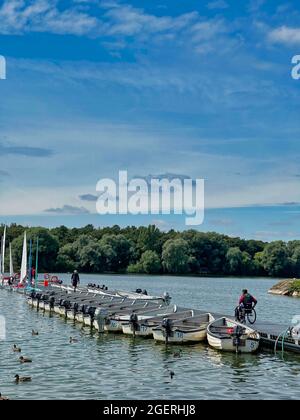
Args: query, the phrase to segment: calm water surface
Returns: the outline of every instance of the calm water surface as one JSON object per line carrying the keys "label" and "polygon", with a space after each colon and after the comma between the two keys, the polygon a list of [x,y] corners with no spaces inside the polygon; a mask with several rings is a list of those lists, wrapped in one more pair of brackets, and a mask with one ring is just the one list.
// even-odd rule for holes
{"label": "calm water surface", "polygon": [[[105,334],[99,335],[56,316],[42,315],[29,308],[21,296],[0,290],[0,315],[5,316],[7,325],[7,341],[0,341],[0,392],[14,399],[234,399],[244,398],[253,399],[300,399],[300,356],[294,355],[276,356],[271,353],[239,356],[217,352],[205,345],[182,346],[182,358],[174,358],[174,353],[179,348],[155,344],[153,340],[133,339],[118,335]],[[274,280],[266,279],[225,279],[221,278],[207,279],[164,277],[98,276],[85,276],[81,283],[90,282],[106,283],[110,288],[133,290],[139,287],[148,289],[149,293],[161,295],[166,289],[173,297],[173,301],[179,305],[208,310],[216,310],[226,313],[231,313],[242,288],[247,287],[259,298],[258,316],[263,319],[289,324],[294,315],[300,314],[300,300],[268,295],[267,290],[274,284]],[[10,351],[14,343],[23,349],[23,354],[33,359],[33,365],[19,365],[18,356]],[[17,385],[12,382],[16,373],[23,375],[30,375],[33,379],[32,383]],[[80,342],[72,345],[68,344],[70,336],[77,337]],[[39,337],[31,337],[32,328],[39,330]],[[169,373],[172,369],[176,373],[172,381]]]}

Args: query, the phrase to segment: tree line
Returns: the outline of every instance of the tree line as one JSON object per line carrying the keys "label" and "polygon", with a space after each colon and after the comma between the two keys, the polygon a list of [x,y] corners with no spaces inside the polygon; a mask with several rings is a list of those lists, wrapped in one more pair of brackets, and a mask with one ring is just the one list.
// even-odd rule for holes
{"label": "tree line", "polygon": [[[256,240],[247,240],[239,238],[234,238],[213,232],[206,233],[193,230],[181,232],[173,230],[166,232],[160,231],[156,226],[122,228],[118,226],[99,228],[90,225],[80,228],[74,228],[70,229],[64,226],[51,229],[39,227],[30,228],[12,224],[8,230],[8,239],[12,245],[15,266],[20,267],[21,260],[24,230],[26,229],[29,240],[33,239],[33,253],[36,253],[36,238],[39,237],[39,272],[70,272],[75,269],[87,273],[135,273],[185,275],[216,275],[249,276],[300,277],[300,241],[283,242],[279,241],[268,243]],[[3,233],[4,226],[0,226],[0,234]]]}

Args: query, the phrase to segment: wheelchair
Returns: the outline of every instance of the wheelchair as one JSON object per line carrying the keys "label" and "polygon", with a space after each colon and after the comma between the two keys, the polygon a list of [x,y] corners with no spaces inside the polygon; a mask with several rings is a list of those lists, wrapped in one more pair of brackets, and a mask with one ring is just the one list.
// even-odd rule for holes
{"label": "wheelchair", "polygon": [[257,314],[254,306],[250,305],[252,306],[242,308],[239,306],[236,308],[235,313],[235,317],[236,321],[241,322],[239,323],[246,324],[247,322],[252,325],[253,325],[256,323],[257,319]]}

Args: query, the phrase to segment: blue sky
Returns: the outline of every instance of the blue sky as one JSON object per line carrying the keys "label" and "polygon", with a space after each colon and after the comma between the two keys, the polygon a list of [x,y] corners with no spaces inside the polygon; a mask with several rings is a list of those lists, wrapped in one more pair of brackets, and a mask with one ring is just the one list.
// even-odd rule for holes
{"label": "blue sky", "polygon": [[102,217],[94,215],[95,203],[81,199],[87,194],[94,194],[98,178],[116,177],[120,169],[128,169],[130,176],[171,173],[206,179],[206,216],[204,225],[199,228],[266,240],[300,238],[300,121],[300,82],[291,78],[291,58],[300,52],[300,10],[295,1],[255,0],[240,2],[229,0],[106,1],[94,0],[11,0],[0,2],[0,54],[7,58],[7,80],[0,80],[0,221],[52,226],[63,223],[76,226],[91,222],[98,225],[155,223],[163,228],[184,228],[184,217]]}

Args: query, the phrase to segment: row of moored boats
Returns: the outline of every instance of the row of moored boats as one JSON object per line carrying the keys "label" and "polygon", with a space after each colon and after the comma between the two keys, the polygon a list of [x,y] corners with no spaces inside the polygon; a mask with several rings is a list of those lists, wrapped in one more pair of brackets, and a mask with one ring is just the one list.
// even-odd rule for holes
{"label": "row of moored boats", "polygon": [[28,297],[28,304],[40,311],[51,312],[73,321],[81,323],[88,327],[93,328],[100,333],[104,332],[123,333],[127,335],[151,338],[158,342],[179,344],[188,343],[197,343],[206,341],[217,350],[252,353],[258,350],[261,336],[253,329],[225,317],[217,319],[211,314],[170,304],[170,299],[168,295],[161,297],[154,297],[141,293],[114,292],[92,287],[74,292],[64,287],[53,287],[45,291],[32,291]]}

